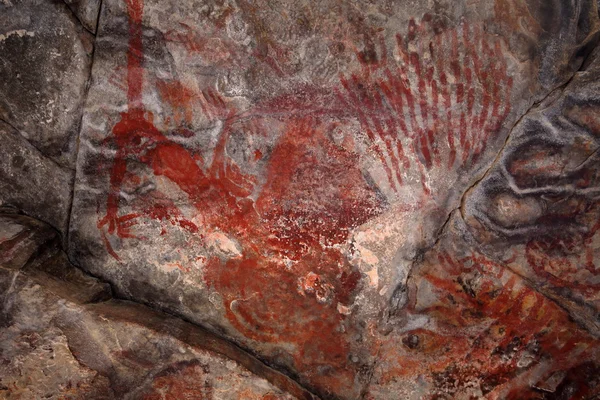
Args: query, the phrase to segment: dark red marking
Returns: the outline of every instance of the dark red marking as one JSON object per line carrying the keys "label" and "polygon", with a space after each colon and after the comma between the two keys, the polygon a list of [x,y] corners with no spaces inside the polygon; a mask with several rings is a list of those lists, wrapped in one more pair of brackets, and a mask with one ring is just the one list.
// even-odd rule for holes
{"label": "dark red marking", "polygon": [[[353,73],[350,80],[342,75],[340,80],[348,101],[341,97],[357,117],[375,149],[389,181],[402,184],[402,173],[409,174],[412,167],[423,179],[431,168],[472,168],[486,148],[487,141],[493,140],[510,111],[510,96],[513,82],[507,75],[507,68],[500,41],[492,37],[484,37],[479,26],[472,28],[466,23],[445,31],[429,17],[424,17],[421,24],[410,20],[406,42],[400,35],[396,35],[396,49],[400,62],[396,64],[389,56],[383,40],[379,40],[381,57],[370,57],[369,62],[358,56],[364,69],[361,74]],[[419,161],[412,166],[405,149],[410,149]],[[434,36],[429,42],[426,35],[432,32]],[[429,189],[427,183],[423,182],[424,191]],[[405,171],[398,170],[401,165]]]}

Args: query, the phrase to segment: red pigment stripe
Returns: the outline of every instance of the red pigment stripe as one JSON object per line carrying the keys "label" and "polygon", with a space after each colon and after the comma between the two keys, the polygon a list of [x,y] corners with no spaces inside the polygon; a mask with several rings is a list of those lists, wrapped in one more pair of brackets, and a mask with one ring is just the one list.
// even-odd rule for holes
{"label": "red pigment stripe", "polygon": [[[406,96],[406,100],[409,112],[411,127],[413,131],[413,135],[411,135],[414,139],[419,142],[420,146],[419,148],[413,146],[413,151],[420,152],[418,151],[423,149],[422,142],[421,137],[422,139],[423,134],[422,130],[417,122],[416,114],[415,109],[415,102],[411,87],[409,81],[405,86],[404,95]],[[422,154],[427,164],[430,164],[431,160],[427,150],[426,153],[428,155]]]}
{"label": "red pigment stripe", "polygon": [[[491,100],[490,94],[491,90],[490,84],[493,77],[493,67],[494,69],[493,60],[493,56],[487,43],[488,42],[484,40],[482,43],[484,53],[488,58],[489,66],[483,70],[481,75],[480,80],[483,80],[484,84],[482,109],[480,114],[478,128],[483,130],[485,123],[487,120],[489,111],[489,107]],[[482,138],[487,140],[487,137]],[[490,70],[492,72],[490,75]]]}
{"label": "red pigment stripe", "polygon": [[462,159],[463,167],[470,154],[471,146],[469,139],[467,141],[467,128],[468,130],[465,113],[461,111],[460,122],[460,142],[462,150],[463,150],[462,155]]}
{"label": "red pigment stripe", "polygon": [[[404,167],[407,171],[410,167],[410,162],[404,151],[402,143],[402,137],[408,137],[407,129],[403,119],[404,117],[402,111],[402,99],[391,93],[391,90],[385,82],[379,82],[379,86],[386,97],[388,102],[392,105],[397,114],[396,118],[390,117],[390,123],[393,123],[393,130],[398,133],[396,136],[396,148],[399,156],[403,163]],[[398,131],[398,127],[399,125],[400,131]],[[403,135],[398,134],[401,132]]]}
{"label": "red pigment stripe", "polygon": [[375,142],[375,137],[369,126],[365,116],[360,108],[361,106],[360,102],[349,86],[348,81],[342,76],[340,76],[341,83],[348,93],[350,100],[355,106],[350,106],[342,94],[336,89],[336,93],[342,102],[346,104],[350,108],[354,109],[358,116],[359,121],[367,133],[367,135],[373,146],[373,148],[381,163],[387,175],[388,181],[391,187],[395,191],[397,191],[396,186],[393,179],[392,172],[387,163],[384,156],[379,147]]}
{"label": "red pigment stripe", "polygon": [[409,60],[407,55],[405,51],[404,50],[404,42],[400,34],[396,34],[397,49],[402,62],[401,65],[405,66],[409,64]]}
{"label": "red pigment stripe", "polygon": [[[389,136],[389,131],[387,136],[377,116],[372,102],[368,95],[367,95],[364,102],[368,110],[371,117],[371,121],[377,133],[379,138],[385,143],[388,155],[392,163],[392,167],[396,170],[399,176],[400,170],[398,164],[398,160],[394,154],[391,142]],[[374,95],[379,97],[378,105],[380,109],[380,112],[384,112],[382,103],[378,93],[374,90]],[[357,76],[353,74],[352,76],[354,84],[357,85],[359,84]],[[398,175],[399,181],[401,181],[401,179]]]}
{"label": "red pigment stripe", "polygon": [[[390,157],[391,157],[393,166],[395,170],[397,179],[399,184],[402,185],[403,182],[401,172],[399,165],[398,160],[394,152],[392,144],[392,140],[398,143],[397,136],[397,129],[396,125],[393,121],[394,119],[390,112],[385,112],[384,114],[385,122],[384,120],[387,129],[385,133],[386,135],[386,143]],[[376,103],[378,108],[383,112],[384,106],[381,96],[377,90],[374,90],[375,98]],[[399,152],[398,157],[402,158],[404,154]]]}
{"label": "red pigment stripe", "polygon": [[131,110],[135,108],[142,108],[142,89],[144,72],[142,65],[143,57],[142,28],[143,0],[127,0],[127,7],[129,18],[129,40],[127,58],[127,78],[128,90],[127,94],[128,102],[128,109]]}
{"label": "red pigment stripe", "polygon": [[487,140],[490,140],[490,136],[496,133],[497,131],[496,127],[498,122],[498,115],[500,104],[504,101],[499,95],[499,89],[500,83],[497,79],[499,78],[498,74],[498,70],[495,69],[492,75],[494,76],[492,84],[492,90],[491,98],[493,99],[492,104],[492,108],[491,115],[487,119],[482,127],[482,135],[485,135],[486,141],[478,140],[479,144],[477,148],[476,156],[478,159],[485,150],[487,146]]}
{"label": "red pigment stripe", "polygon": [[433,147],[433,135],[430,129],[428,129],[428,108],[426,88],[426,82],[423,78],[423,74],[420,57],[414,52],[410,54],[412,64],[415,69],[415,74],[418,80],[417,84],[419,92],[419,107],[421,112],[422,124],[420,125],[421,139],[421,149],[427,167],[429,170],[432,166],[431,148]]}
{"label": "red pigment stripe", "polygon": [[[416,163],[417,165],[419,170],[421,181],[422,187],[425,195],[428,196],[431,194],[429,187],[426,185],[426,181],[424,167],[422,163],[418,162]],[[415,148],[416,144],[413,140],[413,152],[417,153]]]}
{"label": "red pigment stripe", "polygon": [[[446,111],[446,119],[445,123],[446,133],[446,137],[449,149],[448,167],[451,168],[454,164],[456,155],[456,151],[454,141],[454,124],[452,112],[451,95],[449,89],[449,85],[444,68],[446,64],[446,60],[441,52],[436,56],[436,65],[438,72],[443,105],[443,107]],[[439,35],[436,39],[436,46],[441,49],[443,39],[448,36],[448,33],[444,33],[443,35]]]}
{"label": "red pigment stripe", "polygon": [[[430,66],[427,73],[427,79],[431,92],[432,103],[431,107],[432,121],[431,128],[432,129],[428,129],[429,136],[429,140],[432,148],[434,159],[436,166],[440,166],[440,161],[438,144],[436,135],[438,135],[438,103],[437,82],[434,78],[434,67]],[[431,51],[432,55],[434,53]]]}
{"label": "red pigment stripe", "polygon": [[393,105],[396,112],[398,121],[405,134],[406,137],[412,137],[411,133],[408,130],[404,120],[404,103],[402,95],[406,90],[406,86],[404,84],[398,76],[394,76],[390,70],[386,67],[385,74],[389,82],[392,86],[391,88],[386,84],[381,85],[382,89]]}

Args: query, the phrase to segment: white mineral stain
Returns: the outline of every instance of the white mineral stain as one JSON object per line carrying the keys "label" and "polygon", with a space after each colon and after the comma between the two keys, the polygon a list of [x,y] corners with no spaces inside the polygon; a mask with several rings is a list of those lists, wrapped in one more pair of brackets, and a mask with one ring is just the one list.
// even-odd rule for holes
{"label": "white mineral stain", "polygon": [[236,257],[240,257],[242,254],[241,246],[234,239],[230,238],[222,232],[212,232],[207,234],[206,241],[209,247],[213,248],[217,251],[227,256],[235,258]]}
{"label": "white mineral stain", "polygon": [[7,32],[4,34],[0,34],[0,42],[5,41],[9,37],[13,35],[16,35],[20,37],[28,36],[30,37],[34,37],[35,33],[31,31],[23,30],[25,29],[22,29],[18,30],[14,30]]}
{"label": "white mineral stain", "polygon": [[364,242],[370,241],[368,232],[358,232],[354,238],[354,245],[357,257],[356,259],[359,269],[369,277],[369,285],[376,288],[379,284],[379,278],[378,269],[379,259],[373,252],[363,245]]}

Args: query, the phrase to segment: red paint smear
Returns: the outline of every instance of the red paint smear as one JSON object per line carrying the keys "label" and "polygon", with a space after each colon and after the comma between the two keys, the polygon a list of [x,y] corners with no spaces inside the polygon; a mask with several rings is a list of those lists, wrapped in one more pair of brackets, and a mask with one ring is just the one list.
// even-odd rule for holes
{"label": "red paint smear", "polygon": [[[398,336],[392,337],[384,346],[384,361],[400,367],[388,370],[381,379],[382,383],[404,376],[431,379],[434,386],[443,391],[445,382],[452,382],[452,391],[446,394],[459,396],[475,382],[485,383],[488,388],[484,395],[492,399],[501,394],[507,385],[514,385],[511,398],[519,398],[515,393],[526,393],[531,383],[526,377],[529,371],[536,371],[535,365],[552,360],[542,378],[546,379],[556,371],[575,370],[583,363],[594,360],[598,342],[574,325],[567,314],[558,306],[525,284],[523,280],[506,268],[479,254],[459,258],[443,251],[425,262],[424,267],[413,275],[418,288],[418,282],[426,281],[432,286],[430,297],[435,294],[438,300],[433,306],[416,308],[416,290],[411,290],[405,318],[412,318],[417,315],[427,316],[437,327],[436,331],[417,329],[405,333],[404,337],[417,337],[416,344],[409,348],[399,345]],[[465,281],[470,276],[477,276],[470,290],[465,289]],[[528,356],[533,365],[527,367],[518,365]],[[468,360],[468,363],[457,363],[457,360]],[[576,355],[572,351],[578,347]]]}
{"label": "red paint smear", "polygon": [[[270,156],[266,180],[256,202],[247,197],[256,190],[256,178],[245,174],[226,154],[226,146],[235,114],[214,91],[203,91],[200,105],[207,116],[224,119],[223,131],[215,149],[212,165],[205,169],[200,159],[183,146],[171,141],[156,128],[143,110],[142,99],[143,74],[142,21],[143,2],[134,0],[127,1],[130,18],[130,41],[128,55],[128,110],[113,129],[113,138],[118,150],[112,167],[106,217],[97,224],[122,238],[133,236],[128,229],[135,223],[136,213],[118,217],[119,193],[126,173],[128,157],[134,156],[151,167],[156,175],[164,176],[185,192],[206,227],[224,232],[238,241],[244,251],[240,257],[222,261],[216,257],[207,261],[205,281],[222,295],[229,322],[247,338],[269,343],[291,343],[297,347],[294,359],[299,371],[332,364],[343,377],[320,376],[313,379],[332,384],[342,381],[351,386],[354,378],[346,359],[350,349],[345,337],[336,333],[344,318],[336,309],[337,303],[349,304],[359,284],[360,274],[349,266],[336,246],[346,242],[350,231],[377,214],[379,202],[366,184],[358,167],[358,155],[335,146],[326,138],[324,124],[306,102],[281,99],[283,104],[304,104],[307,116],[290,119],[285,133]],[[452,150],[447,166],[453,166],[456,150],[469,154],[465,133],[459,150],[454,145],[455,124],[450,110],[453,104],[443,66],[438,57],[433,71],[422,65],[422,60],[414,53],[406,54],[402,40],[398,35],[398,52],[405,63],[392,69],[386,56],[382,57],[380,65],[370,65],[362,75],[352,75],[352,80],[340,77],[344,94],[337,90],[339,102],[355,112],[388,176],[391,188],[397,190],[394,179],[401,183],[399,159],[405,168],[410,167],[396,127],[414,143],[409,148],[423,158],[424,165],[417,162],[425,194],[430,195],[424,178],[425,170],[441,163],[436,147],[443,135],[428,126],[429,115],[437,115],[437,97],[432,110],[425,95],[427,84],[440,93],[447,109],[448,143]],[[145,216],[178,224],[194,234],[199,228],[185,219],[175,204],[155,202],[144,208]],[[194,95],[177,82],[165,84],[160,93],[166,102],[183,111],[183,121],[189,121]],[[421,122],[417,121],[415,97],[408,81],[409,62],[417,73]],[[272,113],[281,111],[275,99],[265,108]],[[414,19],[410,26],[409,41],[417,39]],[[299,280],[309,275],[311,284],[299,287]],[[385,101],[393,112],[379,114]],[[405,105],[409,114],[410,132],[404,121]],[[281,264],[285,257],[293,262],[289,270]],[[503,98],[504,117],[511,106]],[[119,258],[105,239],[109,254]],[[505,84],[506,96],[510,93],[510,84]],[[332,107],[325,114],[344,107]],[[375,144],[376,138],[384,142],[382,146]],[[454,70],[455,79],[462,72]]]}
{"label": "red paint smear", "polygon": [[[356,116],[374,148],[392,189],[397,191],[393,181],[402,183],[401,174],[418,174],[422,177],[423,193],[428,195],[429,187],[424,179],[432,167],[472,168],[486,148],[486,143],[494,138],[511,109],[510,100],[512,81],[507,75],[507,66],[498,39],[483,37],[480,27],[471,28],[468,23],[439,33],[439,27],[429,15],[419,24],[411,19],[406,42],[400,35],[396,36],[396,51],[400,61],[396,62],[387,57],[387,50],[382,38],[379,60],[372,56],[367,65],[361,52],[356,55],[361,64],[363,72],[350,74],[351,80],[342,74],[339,80],[347,95],[340,98]],[[411,165],[404,148],[412,152],[419,161]],[[436,34],[432,40],[426,41],[428,31]],[[421,56],[428,49],[431,57]],[[476,111],[476,103],[481,105],[480,111]]]}
{"label": "red paint smear", "polygon": [[[303,371],[320,364],[336,366],[336,376],[320,376],[314,380],[334,384],[352,385],[353,373],[346,369],[349,346],[344,336],[335,333],[344,318],[337,310],[337,303],[349,304],[360,280],[360,273],[352,270],[339,249],[331,247],[345,242],[351,230],[374,216],[378,208],[378,200],[366,185],[356,164],[358,156],[333,146],[320,128],[321,122],[307,116],[303,119],[290,121],[285,135],[280,140],[270,157],[267,173],[267,182],[254,206],[256,213],[222,215],[211,222],[224,232],[238,232],[236,238],[245,250],[243,256],[223,262],[216,257],[208,262],[205,279],[223,298],[228,319],[236,329],[248,338],[262,342],[294,344],[298,349],[293,353],[296,365]],[[290,268],[285,268],[281,260],[286,258],[294,262]],[[301,278],[311,276],[306,282],[308,292],[302,289]],[[242,225],[247,228],[242,231],[237,228]]]}

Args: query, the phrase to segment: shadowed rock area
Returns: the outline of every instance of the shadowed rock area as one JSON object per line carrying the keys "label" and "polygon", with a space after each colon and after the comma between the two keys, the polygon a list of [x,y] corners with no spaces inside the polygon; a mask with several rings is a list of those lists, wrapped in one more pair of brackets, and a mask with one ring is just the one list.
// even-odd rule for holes
{"label": "shadowed rock area", "polygon": [[0,0],[0,228],[0,395],[7,398],[140,399],[596,399],[600,394],[600,223],[598,183],[600,136],[600,22],[596,0],[373,1],[185,0]]}

